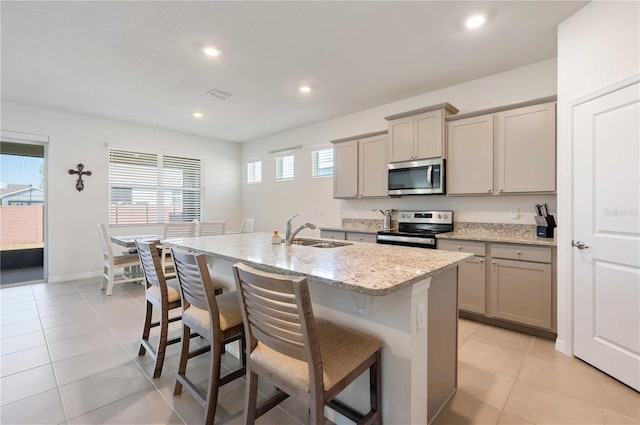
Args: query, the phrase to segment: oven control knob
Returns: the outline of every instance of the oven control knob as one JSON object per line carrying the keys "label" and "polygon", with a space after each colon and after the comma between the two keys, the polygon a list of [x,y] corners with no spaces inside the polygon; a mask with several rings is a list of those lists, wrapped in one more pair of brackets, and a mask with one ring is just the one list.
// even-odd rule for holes
{"label": "oven control knob", "polygon": [[442,214],[438,214],[438,218],[441,219],[442,218]]}
{"label": "oven control knob", "polygon": [[448,214],[445,214],[444,217],[446,220],[448,218]]}

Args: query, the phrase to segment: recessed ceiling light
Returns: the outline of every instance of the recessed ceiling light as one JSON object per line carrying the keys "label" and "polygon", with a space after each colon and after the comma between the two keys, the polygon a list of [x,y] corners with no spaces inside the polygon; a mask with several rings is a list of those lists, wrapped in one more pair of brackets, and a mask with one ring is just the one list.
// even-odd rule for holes
{"label": "recessed ceiling light", "polygon": [[475,29],[479,28],[485,24],[486,20],[486,19],[485,15],[481,14],[476,14],[467,18],[465,22],[465,25],[467,29]]}
{"label": "recessed ceiling light", "polygon": [[205,55],[212,57],[216,57],[220,55],[221,55],[222,51],[214,47],[208,46],[202,49]]}
{"label": "recessed ceiling light", "polygon": [[202,118],[204,115],[202,113],[198,112],[193,112],[193,117],[198,118]]}
{"label": "recessed ceiling light", "polygon": [[303,86],[298,87],[298,90],[303,93],[309,93],[311,91],[311,87],[305,85]]}

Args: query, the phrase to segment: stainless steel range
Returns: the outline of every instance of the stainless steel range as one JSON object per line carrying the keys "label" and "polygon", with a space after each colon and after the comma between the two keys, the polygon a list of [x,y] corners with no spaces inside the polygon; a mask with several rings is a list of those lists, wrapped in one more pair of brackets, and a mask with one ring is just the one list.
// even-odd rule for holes
{"label": "stainless steel range", "polygon": [[436,234],[453,231],[453,211],[398,211],[398,229],[395,231],[379,231],[377,234],[377,243],[427,248],[436,249]]}

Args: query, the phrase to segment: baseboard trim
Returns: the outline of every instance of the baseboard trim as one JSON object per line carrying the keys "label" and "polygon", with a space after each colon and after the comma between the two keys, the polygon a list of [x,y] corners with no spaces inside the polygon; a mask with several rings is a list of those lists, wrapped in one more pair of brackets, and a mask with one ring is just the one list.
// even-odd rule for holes
{"label": "baseboard trim", "polygon": [[556,340],[557,334],[553,332],[545,330],[505,321],[498,319],[486,317],[478,314],[464,311],[459,311],[459,317],[507,329],[516,331],[551,340]]}
{"label": "baseboard trim", "polygon": [[82,273],[72,274],[57,276],[49,276],[46,283],[58,283],[70,281],[88,279],[95,278],[99,278],[102,274],[99,272],[90,272],[86,273]]}

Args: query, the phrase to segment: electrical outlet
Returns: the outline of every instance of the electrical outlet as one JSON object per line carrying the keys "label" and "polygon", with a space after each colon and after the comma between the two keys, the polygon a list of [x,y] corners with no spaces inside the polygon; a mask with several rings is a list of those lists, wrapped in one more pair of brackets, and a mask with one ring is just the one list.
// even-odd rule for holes
{"label": "electrical outlet", "polygon": [[425,314],[425,304],[424,302],[417,305],[416,310],[417,330],[419,331],[425,328],[425,324],[426,319]]}
{"label": "electrical outlet", "polygon": [[511,211],[512,219],[517,220],[515,219],[519,219],[519,208],[512,208]]}

